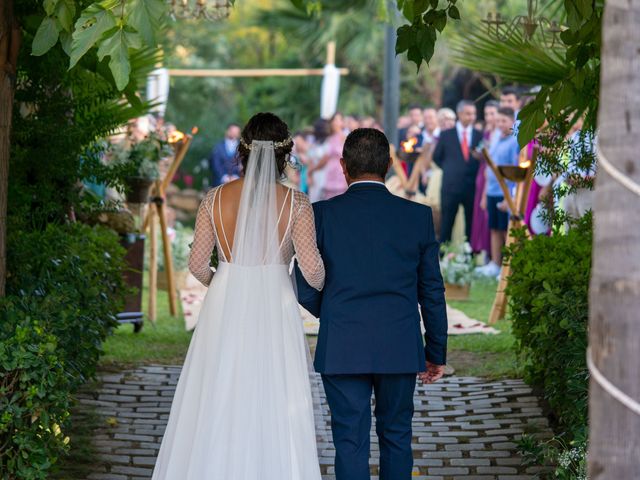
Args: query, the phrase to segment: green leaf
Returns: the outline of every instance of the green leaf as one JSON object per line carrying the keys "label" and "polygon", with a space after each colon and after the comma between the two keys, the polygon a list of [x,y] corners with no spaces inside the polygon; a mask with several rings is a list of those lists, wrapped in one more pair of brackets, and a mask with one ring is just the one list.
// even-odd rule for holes
{"label": "green leaf", "polygon": [[32,55],[37,56],[43,55],[53,47],[57,43],[59,35],[58,27],[55,19],[51,17],[46,17],[39,26],[32,44]]}
{"label": "green leaf", "polygon": [[448,13],[449,17],[453,19],[459,20],[461,18],[460,15],[459,8],[454,5],[453,5],[449,8]]}
{"label": "green leaf", "polygon": [[147,46],[154,47],[158,44],[156,34],[161,30],[162,24],[161,20],[165,11],[165,3],[161,0],[134,0],[128,18],[128,24],[134,28],[139,32]]}
{"label": "green leaf", "polygon": [[414,0],[413,3],[413,10],[414,16],[417,15],[421,14],[427,10],[429,6],[430,2],[430,0]]}
{"label": "green leaf", "polygon": [[406,1],[402,9],[402,12],[405,18],[411,22],[413,22],[414,16],[413,1]]}
{"label": "green leaf", "polygon": [[436,31],[434,27],[429,27],[418,30],[416,39],[418,48],[423,59],[428,63],[431,59],[434,53],[435,44],[436,38]]}
{"label": "green leaf", "polygon": [[100,44],[98,51],[98,57],[101,61],[106,55],[110,56],[109,66],[112,73],[118,89],[123,90],[129,82],[129,77],[131,70],[129,55],[129,48],[137,49],[142,47],[142,43],[138,32],[123,28],[115,28],[106,33],[106,38]]}
{"label": "green leaf", "polygon": [[431,7],[434,9],[436,9],[438,6],[439,0],[430,0]]}
{"label": "green leaf", "polygon": [[570,108],[574,101],[575,93],[575,89],[571,82],[564,82],[551,92],[549,96],[551,109],[553,113],[557,115],[568,108]]}
{"label": "green leaf", "polygon": [[416,44],[416,33],[414,29],[409,25],[403,25],[397,29],[396,55],[408,50],[412,46]]}
{"label": "green leaf", "polygon": [[542,126],[546,118],[543,103],[538,101],[538,99],[543,98],[539,93],[536,101],[535,101],[528,105],[519,112],[518,118],[520,122],[518,129],[518,140],[521,148],[524,148],[534,137],[539,127]]}
{"label": "green leaf", "polygon": [[116,26],[116,18],[112,12],[99,4],[92,4],[82,12],[80,18],[76,21],[73,34],[72,51],[70,62],[70,68],[76,65],[79,60],[103,37],[105,33]]}
{"label": "green leaf", "polygon": [[48,17],[49,16],[53,16],[58,0],[44,0],[43,5],[45,11]]}
{"label": "green leaf", "polygon": [[76,3],[72,0],[60,0],[57,5],[56,14],[61,27],[67,32],[72,32],[73,21],[76,13]]}
{"label": "green leaf", "polygon": [[415,44],[408,49],[408,53],[407,55],[409,60],[413,62],[417,65],[417,70],[419,71],[423,58],[420,50]]}
{"label": "green leaf", "polygon": [[447,15],[445,11],[443,10],[437,10],[438,13],[435,20],[434,21],[434,25],[437,30],[441,32],[443,31],[446,26],[447,22]]}
{"label": "green leaf", "polygon": [[65,53],[69,56],[71,55],[72,43],[72,35],[69,33],[64,31],[60,33],[60,39],[61,45]]}

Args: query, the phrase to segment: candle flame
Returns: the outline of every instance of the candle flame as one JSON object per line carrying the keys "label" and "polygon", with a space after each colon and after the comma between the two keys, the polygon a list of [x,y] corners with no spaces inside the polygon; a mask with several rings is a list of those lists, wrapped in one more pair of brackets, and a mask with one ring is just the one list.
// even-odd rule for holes
{"label": "candle flame", "polygon": [[402,149],[403,151],[407,153],[411,153],[414,151],[414,147],[418,142],[418,138],[414,137],[406,141],[402,142],[401,141]]}
{"label": "candle flame", "polygon": [[181,132],[176,130],[176,131],[170,133],[168,138],[168,142],[171,143],[177,143],[184,139],[185,135]]}
{"label": "candle flame", "polygon": [[531,164],[531,161],[529,160],[525,160],[527,161],[521,162],[519,166],[522,168],[529,168]]}
{"label": "candle flame", "polygon": [[194,126],[191,131],[192,135],[194,135],[198,133],[199,129],[197,126]]}

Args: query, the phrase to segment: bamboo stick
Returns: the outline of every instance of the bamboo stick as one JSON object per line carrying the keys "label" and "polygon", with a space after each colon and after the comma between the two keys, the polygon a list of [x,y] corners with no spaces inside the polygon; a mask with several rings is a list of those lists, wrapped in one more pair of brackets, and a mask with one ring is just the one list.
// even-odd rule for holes
{"label": "bamboo stick", "polygon": [[[285,77],[308,76],[320,76],[324,75],[324,69],[309,69],[302,68],[298,69],[169,69],[168,71],[171,76],[178,77],[222,77],[226,78],[237,77],[267,77],[280,76]],[[351,72],[346,68],[339,68],[340,75],[347,75]]]}
{"label": "bamboo stick", "polygon": [[150,245],[149,272],[149,313],[148,313],[150,321],[155,324],[157,317],[157,249],[156,226],[156,220],[155,215],[156,211],[156,207],[154,203],[150,203],[149,207],[150,229],[149,227]]}

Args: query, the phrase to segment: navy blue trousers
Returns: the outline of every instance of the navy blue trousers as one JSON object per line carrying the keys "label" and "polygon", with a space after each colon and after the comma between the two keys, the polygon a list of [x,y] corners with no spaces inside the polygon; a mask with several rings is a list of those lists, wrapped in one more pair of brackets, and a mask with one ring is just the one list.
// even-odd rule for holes
{"label": "navy blue trousers", "polygon": [[379,438],[380,454],[380,480],[410,480],[412,476],[413,458],[411,446],[412,434],[412,419],[414,411],[413,398],[416,381],[416,374],[367,374],[363,375],[322,375],[323,382],[330,410],[334,444],[336,449],[336,480],[370,480],[369,464],[371,419],[371,394],[375,393],[376,432]]}

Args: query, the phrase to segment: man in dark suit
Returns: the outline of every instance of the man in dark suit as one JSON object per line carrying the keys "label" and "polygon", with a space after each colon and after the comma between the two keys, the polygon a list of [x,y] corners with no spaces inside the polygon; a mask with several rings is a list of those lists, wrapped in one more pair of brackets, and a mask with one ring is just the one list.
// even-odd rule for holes
{"label": "man in dark suit", "polygon": [[442,132],[433,154],[433,160],[443,171],[441,197],[441,220],[440,239],[441,243],[449,242],[459,205],[463,205],[465,217],[465,233],[468,242],[471,237],[475,192],[475,185],[479,164],[475,150],[481,142],[483,135],[481,131],[473,128],[476,117],[476,108],[472,101],[463,100],[458,103],[457,110],[458,120],[454,128]]}
{"label": "man in dark suit", "polygon": [[[430,383],[442,377],[446,360],[447,322],[443,283],[439,266],[439,246],[435,238],[431,208],[392,195],[382,183],[391,164],[388,139],[376,129],[362,128],[354,131],[346,139],[341,162],[349,187],[347,192],[330,200],[314,203],[318,246],[326,266],[326,283],[322,293],[310,287],[296,270],[300,303],[321,319],[315,358],[315,369],[321,373],[331,413],[334,444],[336,449],[336,480],[368,480],[371,418],[370,402],[373,390],[376,398],[376,428],[380,444],[380,480],[409,480],[412,475],[413,458],[411,449],[413,405],[413,397],[418,371],[422,381]],[[418,305],[421,309],[426,332],[423,343]]]}
{"label": "man in dark suit", "polygon": [[236,158],[236,153],[241,131],[239,125],[233,123],[228,125],[225,133],[225,137],[222,141],[215,145],[209,158],[209,163],[211,174],[211,186],[214,187],[228,182],[238,178],[240,174],[240,168]]}

